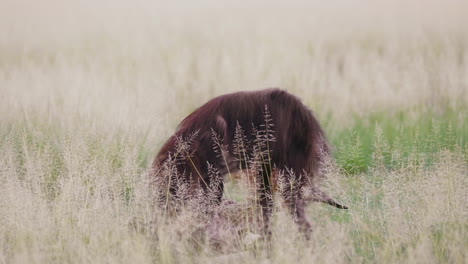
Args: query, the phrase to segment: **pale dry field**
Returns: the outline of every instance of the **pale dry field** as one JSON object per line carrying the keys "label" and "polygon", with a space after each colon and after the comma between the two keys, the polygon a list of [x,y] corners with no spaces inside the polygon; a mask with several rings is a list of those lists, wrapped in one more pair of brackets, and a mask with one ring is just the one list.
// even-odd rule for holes
{"label": "pale dry field", "polygon": [[[468,248],[468,125],[468,1],[370,1],[184,1],[52,1],[0,0],[0,263],[214,263],[237,262],[282,263],[466,263]],[[230,238],[236,242],[229,254],[216,251],[207,244],[193,239],[198,224],[189,215],[166,223],[152,203],[153,190],[148,187],[147,168],[159,148],[183,117],[214,96],[235,91],[260,89],[267,87],[281,87],[300,97],[315,113],[333,142],[341,142],[343,132],[384,120],[391,126],[401,126],[401,118],[417,127],[421,118],[440,120],[441,126],[449,124],[451,133],[439,134],[444,128],[433,124],[430,137],[421,126],[417,135],[405,136],[406,143],[386,141],[378,136],[387,130],[378,126],[371,140],[372,151],[364,154],[373,162],[363,170],[342,170],[340,161],[330,169],[322,187],[351,208],[343,212],[317,203],[308,207],[308,214],[314,225],[312,240],[305,241],[280,205],[275,212],[270,251],[259,241],[252,244],[243,236]],[[349,147],[335,146],[336,155],[355,162],[352,143]],[[432,151],[418,151],[416,142],[419,133]],[[383,164],[386,159],[399,166],[390,167]]]}

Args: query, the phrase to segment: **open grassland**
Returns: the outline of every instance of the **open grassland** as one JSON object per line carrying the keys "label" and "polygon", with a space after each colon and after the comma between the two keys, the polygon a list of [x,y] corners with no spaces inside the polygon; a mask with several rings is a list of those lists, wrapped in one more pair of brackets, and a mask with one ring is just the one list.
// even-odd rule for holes
{"label": "open grassland", "polygon": [[[468,5],[462,1],[327,1],[250,1],[245,4],[227,0],[167,3],[152,1],[48,1],[3,0],[0,9],[0,263],[191,263],[248,262],[271,263],[466,263],[468,256]],[[328,168],[322,188],[351,208],[344,212],[321,204],[310,205],[307,210],[314,227],[312,239],[306,242],[281,206],[276,207],[273,219],[273,236],[269,248],[259,240],[249,241],[249,236],[232,234],[225,252],[217,251],[206,243],[200,225],[189,212],[174,220],[166,222],[152,202],[154,191],[148,185],[147,170],[158,149],[181,119],[210,98],[228,92],[265,88],[280,87],[295,94],[317,114],[334,148],[335,164]],[[239,200],[236,184],[229,184],[228,195]]]}

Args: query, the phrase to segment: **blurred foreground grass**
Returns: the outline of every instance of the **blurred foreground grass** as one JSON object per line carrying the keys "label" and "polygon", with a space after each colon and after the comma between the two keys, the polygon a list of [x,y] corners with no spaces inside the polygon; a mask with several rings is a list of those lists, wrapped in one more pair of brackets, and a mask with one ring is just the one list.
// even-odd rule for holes
{"label": "blurred foreground grass", "polygon": [[[468,223],[466,202],[468,186],[467,172],[466,123],[458,124],[458,113],[449,113],[439,119],[434,115],[419,118],[413,123],[403,114],[393,117],[380,114],[367,119],[357,119],[354,127],[332,133],[331,140],[338,143],[334,152],[338,165],[327,172],[328,178],[323,184],[323,188],[351,208],[345,212],[327,206],[315,204],[307,208],[315,229],[311,241],[304,241],[283,209],[279,207],[274,211],[272,248],[268,251],[260,244],[254,247],[244,244],[242,237],[233,237],[241,251],[232,255],[219,254],[202,241],[194,250],[193,235],[197,233],[197,222],[189,218],[167,223],[161,220],[150,199],[152,191],[148,186],[145,172],[158,147],[146,143],[144,137],[131,137],[123,133],[116,133],[111,136],[87,131],[79,128],[67,129],[39,120],[17,120],[1,127],[0,164],[2,172],[0,202],[2,210],[0,215],[1,259],[8,263],[23,262],[75,263],[90,262],[160,262],[164,263],[237,261],[252,262],[271,261],[277,263],[293,258],[301,263],[320,262],[408,262],[463,263],[466,259]],[[235,192],[236,185],[228,185],[227,193]]]}

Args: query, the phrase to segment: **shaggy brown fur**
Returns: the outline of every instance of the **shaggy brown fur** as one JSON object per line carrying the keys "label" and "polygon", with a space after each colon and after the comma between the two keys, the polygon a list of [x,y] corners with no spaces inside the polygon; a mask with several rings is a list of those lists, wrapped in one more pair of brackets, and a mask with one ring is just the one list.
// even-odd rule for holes
{"label": "shaggy brown fur", "polygon": [[[272,207],[272,199],[278,179],[277,174],[284,175],[286,186],[280,192],[299,227],[307,234],[312,230],[304,211],[306,201],[317,201],[324,202],[339,208],[347,209],[313,186],[313,180],[318,177],[320,165],[329,153],[329,148],[323,131],[310,110],[296,97],[285,91],[278,89],[267,89],[259,91],[233,93],[216,97],[200,107],[184,119],[175,132],[162,147],[153,163],[154,177],[167,177],[167,173],[160,173],[165,165],[174,179],[167,181],[167,194],[176,196],[181,182],[187,183],[189,193],[193,193],[197,189],[201,189],[205,192],[215,193],[217,203],[221,202],[223,190],[223,181],[214,179],[213,175],[223,175],[247,168],[258,183],[258,202],[261,207],[266,232],[268,232],[268,225]],[[308,197],[303,196],[302,187],[310,186],[312,194]],[[170,160],[173,165],[166,166]],[[213,186],[213,181],[217,181]]]}

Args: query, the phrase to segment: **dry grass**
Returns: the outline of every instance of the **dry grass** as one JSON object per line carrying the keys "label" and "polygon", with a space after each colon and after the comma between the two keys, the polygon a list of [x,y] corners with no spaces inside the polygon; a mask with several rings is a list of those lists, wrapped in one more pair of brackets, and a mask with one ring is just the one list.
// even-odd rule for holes
{"label": "dry grass", "polygon": [[[468,248],[468,176],[466,137],[468,89],[468,6],[464,1],[346,1],[324,3],[320,1],[250,1],[244,4],[233,1],[200,1],[196,3],[165,3],[146,1],[23,1],[3,0],[0,15],[0,263],[75,263],[223,262],[376,263],[466,263]],[[213,96],[232,91],[257,89],[272,86],[282,87],[296,94],[326,122],[326,130],[333,139],[344,129],[352,128],[357,117],[365,123],[373,113],[395,114],[403,112],[408,121],[453,112],[456,147],[439,146],[434,153],[411,153],[398,169],[374,165],[368,172],[344,176],[337,167],[330,170],[324,188],[352,208],[346,212],[316,204],[307,208],[315,228],[311,241],[304,241],[287,214],[279,206],[274,215],[272,243],[269,252],[260,242],[250,243],[245,236],[233,236],[236,252],[219,254],[204,243],[199,224],[189,213],[169,224],[163,221],[151,202],[154,192],[147,184],[146,169],[158,148],[184,116]],[[393,148],[386,151],[392,159],[400,159],[401,148]],[[424,155],[434,155],[433,164],[423,165]],[[375,139],[375,150],[389,146]],[[374,151],[373,160],[379,160],[379,151]],[[399,127],[398,117],[391,123]]]}

